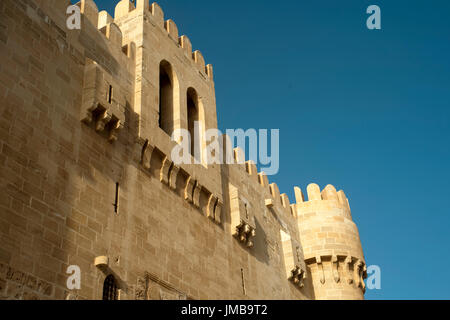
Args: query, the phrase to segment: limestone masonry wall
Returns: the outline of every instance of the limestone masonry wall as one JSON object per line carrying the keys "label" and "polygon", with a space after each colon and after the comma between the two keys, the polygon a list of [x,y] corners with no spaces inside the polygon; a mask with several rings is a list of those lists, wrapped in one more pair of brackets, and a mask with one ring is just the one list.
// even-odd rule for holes
{"label": "limestone masonry wall", "polygon": [[[296,200],[294,204],[250,161],[245,162],[239,149],[232,151],[236,165],[176,165],[171,157],[171,150],[178,144],[169,138],[175,129],[189,128],[192,117],[201,122],[204,130],[217,127],[217,119],[213,70],[199,51],[195,51],[188,37],[180,33],[174,21],[165,19],[161,7],[144,0],[118,2],[113,19],[106,11],[99,12],[93,0],[83,0],[77,4],[82,14],[80,30],[70,30],[66,27],[68,0],[1,0],[0,6],[0,203],[0,299],[102,299],[106,276],[114,275],[120,299],[364,299],[365,262],[357,228],[352,219],[349,204],[344,192],[328,185],[322,192],[316,184],[308,185],[306,202],[300,188],[295,188]],[[72,265],[81,267],[81,290],[67,289],[67,268]]]}

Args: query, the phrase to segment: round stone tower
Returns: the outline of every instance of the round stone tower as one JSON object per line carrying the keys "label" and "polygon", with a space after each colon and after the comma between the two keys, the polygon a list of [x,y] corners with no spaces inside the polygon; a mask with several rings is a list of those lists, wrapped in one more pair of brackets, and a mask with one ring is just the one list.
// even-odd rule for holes
{"label": "round stone tower", "polygon": [[362,248],[357,227],[353,221],[348,201],[343,191],[337,192],[333,186],[329,185],[321,192],[318,184],[311,184],[307,187],[308,201],[305,201],[302,191],[298,188],[295,189],[297,203],[295,207],[297,215],[301,241],[308,273],[311,278],[315,299],[364,299],[365,286],[364,281],[366,274],[366,267]]}

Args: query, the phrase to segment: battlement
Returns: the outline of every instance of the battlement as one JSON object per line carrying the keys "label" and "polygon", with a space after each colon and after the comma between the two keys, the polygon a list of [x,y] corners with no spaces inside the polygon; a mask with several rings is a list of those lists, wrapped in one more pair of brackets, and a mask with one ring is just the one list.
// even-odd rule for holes
{"label": "battlement", "polygon": [[[319,186],[314,183],[307,185],[307,192],[308,198],[306,201],[302,190],[298,187],[294,188],[296,200],[296,206],[302,214],[307,214],[311,211],[307,208],[317,207],[318,205],[337,209],[338,215],[341,215],[351,220],[352,219],[351,212],[348,200],[343,190],[341,190],[338,193],[333,185],[328,185],[321,191]],[[329,209],[325,211],[330,212]]]}
{"label": "battlement", "polygon": [[[232,158],[228,159],[227,163],[231,163],[233,167],[240,171],[241,174],[248,177],[251,184],[263,191],[266,196],[265,201],[265,206],[270,209],[274,210],[278,213],[289,216],[292,218],[296,217],[294,206],[290,204],[290,199],[286,193],[281,194],[278,185],[275,183],[270,183],[267,175],[263,172],[258,172],[256,164],[253,160],[246,160],[244,151],[238,147],[233,149]],[[227,148],[225,147],[231,145],[230,139],[225,133],[222,137],[223,145],[223,157],[227,157]]]}
{"label": "battlement", "polygon": [[[206,64],[202,53],[198,50],[193,51],[192,43],[186,35],[179,36],[179,30],[175,22],[171,19],[165,20],[164,13],[161,7],[155,2],[150,5],[148,0],[137,0],[136,8],[133,3],[128,0],[121,0],[116,6],[114,19],[111,18],[111,24],[115,21],[128,19],[126,18],[135,11],[142,12],[150,17],[150,22],[166,32],[167,36],[173,40],[174,44],[182,50],[189,57],[193,64],[200,72],[205,74],[210,80],[213,80],[213,66],[210,64]],[[84,0],[86,1],[93,2],[92,0]]]}
{"label": "battlement", "polygon": [[94,26],[112,43],[113,47],[119,48],[126,55],[132,59],[135,58],[136,49],[134,43],[130,43],[124,44],[122,31],[116,22],[127,19],[129,15],[135,12],[142,12],[150,17],[152,23],[166,32],[168,37],[172,39],[177,47],[184,51],[185,55],[191,60],[193,66],[198,69],[201,73],[205,74],[208,79],[213,80],[213,66],[210,64],[206,64],[202,53],[198,50],[193,51],[190,39],[185,35],[179,36],[178,26],[172,19],[164,20],[164,13],[160,6],[156,3],[149,4],[149,0],[138,0],[136,7],[130,0],[122,0],[116,5],[114,19],[108,12],[104,11],[99,12],[97,5],[93,0],[82,0],[75,4],[80,8],[83,18],[82,24],[89,22]]}
{"label": "battlement", "polygon": [[81,28],[87,28],[87,24],[89,24],[98,30],[110,42],[112,50],[120,51],[131,60],[135,61],[136,48],[134,43],[123,43],[123,35],[121,30],[112,17],[105,11],[99,12],[98,8],[93,0],[82,0],[74,5],[79,7],[82,15]]}
{"label": "battlement", "polygon": [[[174,45],[183,50],[194,66],[207,75],[209,79],[213,80],[213,68],[211,64],[206,65],[204,57],[199,50],[193,51],[190,39],[185,35],[179,36],[179,30],[175,22],[171,19],[165,20],[163,10],[156,2],[151,4],[148,0],[137,0],[135,5],[130,0],[121,0],[116,4],[114,18],[106,11],[99,11],[94,0],[82,0],[74,5],[79,6],[82,17],[82,30],[88,22],[107,40],[111,47],[125,55],[130,61],[134,61],[136,57],[136,46],[134,42],[124,43],[124,36],[118,23],[127,19],[135,13],[143,14],[149,17],[149,21],[162,30],[174,41]],[[322,201],[332,203],[345,211],[345,215],[351,219],[350,207],[344,191],[337,192],[333,186],[329,185],[321,191],[319,186],[311,183],[307,188],[308,200],[306,200],[300,188],[295,188],[296,203],[292,204],[286,193],[280,193],[277,183],[270,183],[267,175],[263,172],[258,172],[254,161],[246,161],[242,150],[236,147],[233,151],[233,158],[237,167],[248,175],[252,181],[266,191],[269,196],[265,202],[266,207],[271,208],[276,207],[281,212],[288,212],[293,217],[297,216],[297,206],[307,207],[311,201]],[[96,122],[95,126],[97,131],[103,131],[105,127],[111,130],[108,139],[114,142],[117,138],[117,130],[124,127],[124,106],[126,102],[122,100],[116,104],[120,111],[109,114],[108,103],[105,103],[108,89],[103,84],[90,89],[97,90],[93,96],[84,94],[83,98],[93,100],[83,104],[85,109],[82,113],[82,120],[86,123]],[[115,84],[114,79],[107,74],[107,70],[103,70],[99,65],[96,69],[97,78],[108,78],[107,83],[114,83],[114,88],[119,87],[119,84]],[[54,1],[50,6],[59,11],[68,9],[69,1]],[[88,63],[86,68],[89,69],[90,64],[98,65],[94,62],[87,58]],[[97,105],[98,101],[104,101]]]}
{"label": "battlement", "polygon": [[348,199],[342,190],[337,192],[335,186],[327,185],[322,191],[318,185],[313,183],[307,186],[307,193],[308,199],[306,200],[301,188],[295,187],[296,202],[295,207],[297,214],[301,240],[305,261],[310,271],[315,293],[317,299],[362,299],[365,291],[364,277],[366,277],[365,270],[365,262],[357,227],[352,220]]}
{"label": "battlement", "polygon": [[[2,179],[0,208],[22,233],[0,230],[0,236],[6,240],[1,253],[5,261],[0,267],[0,276],[7,274],[7,289],[0,285],[0,297],[32,297],[16,285],[23,277],[40,280],[45,288],[27,286],[37,297],[63,299],[76,296],[85,299],[101,299],[106,279],[115,278],[120,299],[163,299],[169,297],[200,299],[278,299],[361,298],[364,290],[365,262],[356,225],[352,221],[347,196],[330,185],[321,190],[315,183],[306,188],[307,200],[300,188],[295,188],[295,203],[252,161],[238,148],[233,149],[226,135],[217,138],[223,162],[211,164],[191,151],[200,147],[192,140],[185,158],[179,162],[176,148],[189,139],[171,140],[176,129],[186,129],[193,137],[193,124],[200,123],[201,139],[208,129],[218,128],[212,65],[207,65],[200,51],[193,51],[189,37],[180,34],[176,22],[165,19],[163,10],[155,3],[150,5],[148,0],[118,0],[113,18],[107,11],[100,11],[93,0],[82,0],[76,4],[81,14],[81,29],[67,29],[69,0],[1,0],[0,19],[7,30],[0,42],[4,58],[2,72],[6,80],[2,108],[9,126],[2,141]],[[81,291],[66,291],[64,270],[67,265],[78,265],[84,274]],[[28,246],[30,231],[36,246]]]}

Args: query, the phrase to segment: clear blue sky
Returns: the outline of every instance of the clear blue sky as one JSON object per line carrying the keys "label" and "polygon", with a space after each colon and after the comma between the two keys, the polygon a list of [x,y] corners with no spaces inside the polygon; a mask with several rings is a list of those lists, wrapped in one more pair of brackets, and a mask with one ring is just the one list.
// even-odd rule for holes
{"label": "clear blue sky", "polygon": [[[298,0],[262,1],[160,0],[165,15],[177,23],[180,33],[189,35],[195,49],[201,49],[207,62],[214,64],[219,124],[219,128],[280,128],[280,173],[271,179],[294,200],[293,188],[296,184],[304,190],[311,181],[323,187],[330,183],[345,191],[350,200],[353,216],[359,228],[367,263],[379,265],[382,270],[382,291],[367,291],[366,299],[450,299],[449,277],[446,270],[450,265],[450,218],[449,214],[450,196],[450,0],[378,0],[314,1]],[[382,12],[382,31],[369,31],[366,27],[366,8],[372,4],[380,5]],[[116,0],[96,0],[101,9],[113,10]]]}

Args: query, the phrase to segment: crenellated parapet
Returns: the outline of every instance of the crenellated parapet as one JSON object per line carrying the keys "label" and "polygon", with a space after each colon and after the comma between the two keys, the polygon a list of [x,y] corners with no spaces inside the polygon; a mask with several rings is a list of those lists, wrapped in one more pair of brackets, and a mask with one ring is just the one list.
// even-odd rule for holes
{"label": "crenellated parapet", "polygon": [[253,160],[245,161],[245,173],[249,175],[251,180],[257,185],[260,189],[265,191],[265,202],[264,204],[268,209],[273,210],[279,215],[286,216],[293,218],[295,213],[289,199],[288,195],[286,193],[280,194],[279,186],[275,183],[270,183],[267,175],[263,172],[258,172],[256,165]]}
{"label": "crenellated parapet", "polygon": [[[232,235],[250,249],[254,244],[253,238],[259,233],[254,219],[255,211],[266,212],[272,212],[279,224],[281,228],[286,228],[287,224],[296,224],[294,209],[290,202],[289,198],[286,193],[281,194],[276,183],[270,183],[267,175],[263,172],[259,172],[254,161],[245,159],[245,152],[239,147],[233,149],[230,137],[225,134],[220,138],[220,142],[223,148],[221,157],[230,171],[234,173],[228,176],[234,177],[229,186],[229,197]],[[245,194],[250,190],[254,193],[251,197]]]}
{"label": "crenellated parapet", "polygon": [[118,21],[129,18],[127,17],[136,11],[145,15],[150,23],[164,32],[168,38],[172,39],[175,46],[185,54],[191,62],[193,67],[197,69],[200,73],[204,75],[206,79],[213,81],[213,66],[210,64],[206,64],[202,53],[198,50],[193,51],[192,43],[186,35],[179,35],[179,30],[175,22],[171,19],[165,20],[165,16],[163,10],[157,3],[153,3],[150,5],[149,0],[137,0],[136,8],[133,3],[128,0],[121,0],[116,6],[114,20]]}
{"label": "crenellated parapet", "polygon": [[134,42],[124,43],[122,32],[111,16],[105,11],[99,12],[95,2],[91,0],[82,0],[76,4],[80,9],[81,15],[81,30],[79,36],[79,41],[84,47],[86,57],[95,56],[95,60],[89,58],[85,58],[82,99],[81,119],[85,124],[93,126],[98,133],[106,133],[107,140],[114,143],[118,138],[118,134],[125,124],[125,113],[131,92],[123,83],[123,78],[132,80],[130,71],[135,62],[136,54],[136,48]]}
{"label": "crenellated parapet", "polygon": [[[365,262],[358,230],[352,219],[348,199],[343,191],[337,192],[334,186],[329,185],[321,191],[317,184],[310,184],[307,188],[307,201],[300,188],[295,188],[296,201],[295,208],[302,247],[305,255],[305,260],[312,273],[313,283],[317,299],[363,298],[364,290],[364,278]],[[347,297],[334,296],[336,292],[346,292]],[[346,285],[356,283],[353,287],[343,287],[345,282]]]}
{"label": "crenellated parapet", "polygon": [[349,203],[344,191],[340,190],[338,193],[333,185],[326,186],[321,192],[319,185],[315,184],[310,184],[307,188],[307,194],[308,198],[306,202],[301,188],[295,187],[296,205],[297,212],[306,215],[310,212],[314,212],[318,208],[323,209],[329,212],[347,219],[352,219]]}
{"label": "crenellated parapet", "polygon": [[[247,181],[256,189],[260,190],[265,197],[264,206],[281,216],[287,216],[293,218],[295,214],[294,209],[290,202],[288,195],[284,193],[281,195],[277,183],[270,183],[267,175],[263,172],[258,172],[257,167],[254,161],[245,159],[245,154],[241,148],[238,147],[228,153],[232,155],[227,159],[227,163],[232,165],[239,173],[242,176],[248,177]],[[228,135],[223,135],[223,146],[230,144]],[[227,149],[224,147],[223,154],[223,158],[226,159]]]}
{"label": "crenellated parapet", "polygon": [[[203,56],[180,31],[173,19],[166,20],[160,5],[143,0],[117,0],[114,17],[105,11],[99,12],[94,0],[83,0],[70,9],[81,12],[81,29],[66,28],[68,0],[3,0],[0,12],[8,30],[18,31],[8,34],[4,68],[13,75],[19,61],[30,71],[29,77],[21,78],[22,85],[7,87],[7,106],[39,117],[45,125],[28,146],[17,150],[10,144],[4,147],[6,157],[42,173],[41,184],[34,175],[31,183],[42,186],[40,193],[27,185],[19,190],[13,180],[5,188],[5,198],[0,205],[10,216],[22,208],[17,201],[36,211],[57,212],[59,216],[45,222],[45,233],[36,232],[36,240],[45,239],[45,252],[53,252],[56,260],[42,259],[38,249],[29,252],[39,268],[33,271],[20,262],[12,247],[1,253],[8,263],[0,264],[0,297],[31,298],[75,297],[59,280],[62,268],[68,263],[81,266],[85,277],[99,281],[87,281],[79,293],[82,298],[101,298],[104,282],[122,298],[134,297],[139,299],[170,298],[240,298],[242,291],[246,298],[306,299],[363,298],[367,270],[357,228],[353,221],[347,196],[330,185],[321,190],[317,184],[309,184],[304,195],[300,188],[295,188],[295,203],[250,160],[246,160],[244,151],[224,143],[222,162],[211,164],[189,150],[181,161],[175,160],[177,148],[189,139],[172,137],[176,129],[192,129],[192,123],[201,122],[200,136],[211,128],[218,128],[212,66],[206,64]],[[23,128],[33,127],[36,117],[26,115],[25,121],[9,133],[29,140]],[[35,56],[32,50],[38,46],[47,54]],[[47,282],[50,267],[57,282]],[[36,142],[43,156],[36,160]],[[117,276],[114,282],[103,277]],[[49,145],[44,144],[49,137],[54,141]],[[31,89],[22,96],[24,87]],[[46,249],[50,242],[55,250]],[[56,142],[58,135],[66,138]],[[22,162],[24,156],[32,158]],[[23,226],[30,226],[26,219]]]}
{"label": "crenellated parapet", "polygon": [[297,201],[295,208],[297,215],[298,225],[301,232],[301,238],[306,256],[331,253],[337,255],[352,255],[357,256],[362,259],[363,255],[357,228],[352,218],[348,201],[343,191],[336,192],[336,190],[333,186],[329,185],[321,191],[317,184],[310,184],[307,188],[308,199],[306,202],[300,188],[296,188],[296,195]]}
{"label": "crenellated parapet", "polygon": [[82,21],[81,30],[90,30],[90,27],[97,29],[99,34],[102,34],[109,44],[109,48],[117,52],[121,52],[131,60],[134,61],[136,48],[134,43],[123,43],[123,35],[121,30],[112,17],[105,11],[99,11],[97,6],[93,0],[82,0],[76,4],[80,9],[82,16]]}

